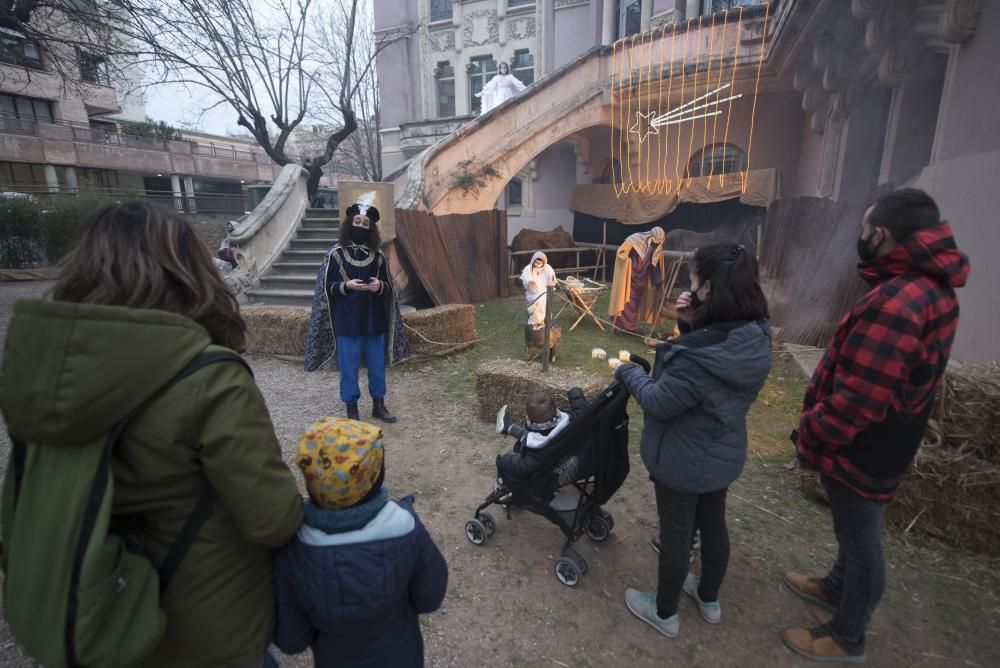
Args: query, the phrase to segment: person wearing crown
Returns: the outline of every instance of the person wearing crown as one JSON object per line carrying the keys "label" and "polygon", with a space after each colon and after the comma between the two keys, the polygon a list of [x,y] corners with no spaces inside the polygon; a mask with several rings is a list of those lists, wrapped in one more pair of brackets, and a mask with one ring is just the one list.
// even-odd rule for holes
{"label": "person wearing crown", "polygon": [[402,321],[385,254],[380,250],[379,211],[374,205],[375,192],[363,194],[347,211],[340,228],[339,241],[327,252],[317,277],[305,353],[305,371],[313,371],[323,366],[336,355],[340,378],[340,397],[346,406],[347,418],[359,420],[359,371],[362,357],[368,369],[368,389],[373,401],[372,417],[388,423],[397,422],[385,405],[386,386],[386,367],[409,357],[409,348],[402,334]]}

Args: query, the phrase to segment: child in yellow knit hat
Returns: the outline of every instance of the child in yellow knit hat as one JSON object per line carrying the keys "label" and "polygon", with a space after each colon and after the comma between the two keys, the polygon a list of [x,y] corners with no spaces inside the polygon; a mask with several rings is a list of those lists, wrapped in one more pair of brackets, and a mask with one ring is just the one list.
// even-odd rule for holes
{"label": "child in yellow knit hat", "polygon": [[447,563],[413,510],[411,496],[394,503],[383,486],[384,472],[383,430],[370,424],[344,418],[326,418],[311,425],[301,438],[296,462],[302,471],[310,498],[305,505],[305,521],[296,536],[275,558],[277,609],[275,643],[284,653],[295,654],[312,647],[315,665],[388,666],[423,666],[423,643],[417,615],[438,609],[447,587]]}

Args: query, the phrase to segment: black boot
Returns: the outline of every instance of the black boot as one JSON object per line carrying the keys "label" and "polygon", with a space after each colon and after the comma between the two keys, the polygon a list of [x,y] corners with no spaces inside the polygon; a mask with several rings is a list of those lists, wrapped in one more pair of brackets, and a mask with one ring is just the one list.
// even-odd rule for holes
{"label": "black boot", "polygon": [[383,399],[377,399],[373,398],[373,402],[372,417],[387,423],[395,423],[398,419],[390,413],[386,407]]}
{"label": "black boot", "polygon": [[346,404],[347,414],[348,419],[356,420],[360,420],[359,414],[358,403],[352,403],[350,404]]}

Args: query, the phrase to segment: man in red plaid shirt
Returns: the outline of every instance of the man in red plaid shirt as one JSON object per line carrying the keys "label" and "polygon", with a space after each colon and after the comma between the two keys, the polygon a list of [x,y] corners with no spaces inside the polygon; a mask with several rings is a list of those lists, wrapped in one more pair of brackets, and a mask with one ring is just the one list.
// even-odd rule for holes
{"label": "man in red plaid shirt", "polygon": [[798,430],[792,433],[801,467],[818,471],[830,502],[839,551],[835,563],[824,579],[791,572],[785,575],[786,586],[797,595],[834,613],[833,621],[815,628],[788,629],[783,634],[784,643],[795,652],[812,659],[862,664],[865,659],[865,630],[885,588],[885,564],[880,535],[884,505],[890,501],[914,457],[926,427],[936,388],[947,364],[958,323],[959,307],[955,289],[964,285],[970,271],[968,258],[958,250],[950,226],[941,220],[934,200],[921,190],[905,189],[881,197],[866,211],[858,247],[860,276],[872,287],[844,317],[808,387]]}

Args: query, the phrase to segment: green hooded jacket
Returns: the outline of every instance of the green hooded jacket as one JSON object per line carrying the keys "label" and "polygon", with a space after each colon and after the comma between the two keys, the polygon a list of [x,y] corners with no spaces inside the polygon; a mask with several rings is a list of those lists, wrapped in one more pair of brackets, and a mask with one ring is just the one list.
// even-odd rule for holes
{"label": "green hooded jacket", "polygon": [[[132,422],[119,442],[114,459],[114,517],[138,535],[153,564],[159,566],[207,484],[217,492],[218,502],[180,566],[161,603],[167,614],[167,635],[155,654],[143,663],[144,668],[163,666],[242,666],[261,659],[272,637],[275,608],[271,551],[286,544],[302,522],[303,510],[292,472],[284,463],[263,397],[247,369],[235,362],[212,364],[180,381]],[[105,433],[126,414],[171,379],[212,341],[206,330],[190,319],[163,311],[39,301],[18,301],[8,334],[0,379],[0,406],[9,431],[24,441],[71,446]]]}

